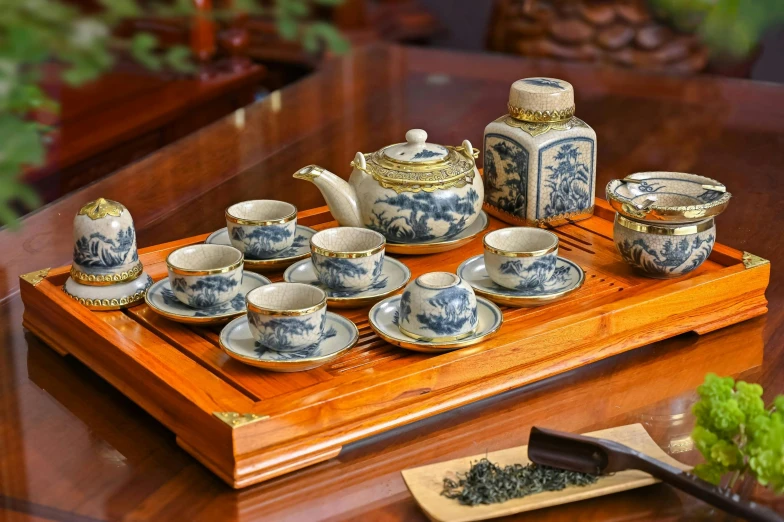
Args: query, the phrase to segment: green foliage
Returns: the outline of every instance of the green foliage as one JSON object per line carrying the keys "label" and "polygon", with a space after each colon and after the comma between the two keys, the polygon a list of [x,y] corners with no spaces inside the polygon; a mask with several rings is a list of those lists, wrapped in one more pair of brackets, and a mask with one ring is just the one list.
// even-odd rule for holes
{"label": "green foliage", "polygon": [[696,389],[701,399],[692,407],[697,423],[691,435],[696,447],[707,461],[695,467],[694,472],[706,481],[716,484],[729,472],[735,472],[734,479],[749,472],[761,484],[769,487],[777,493],[784,493],[784,394],[775,398],[772,406],[766,408],[762,399],[763,391],[761,385],[739,381],[735,382],[731,377],[720,377],[714,374],[707,374],[703,384]]}
{"label": "green foliage", "polygon": [[706,44],[715,54],[741,58],[749,54],[755,47],[766,30],[784,21],[784,3],[780,0],[649,0],[656,14],[669,20],[678,29],[690,32],[697,32]]}
{"label": "green foliage", "polygon": [[[196,72],[187,46],[174,46],[163,50],[154,34],[138,33],[129,39],[122,39],[113,34],[112,28],[125,19],[142,16],[175,17],[197,16],[193,0],[154,0],[146,2],[135,0],[98,0],[103,10],[86,15],[76,7],[60,0],[0,0],[0,224],[16,225],[15,202],[33,208],[40,204],[38,195],[21,180],[24,169],[40,166],[44,162],[46,150],[43,142],[51,129],[33,120],[35,116],[44,113],[56,114],[60,106],[39,87],[44,68],[55,62],[62,64],[61,77],[69,85],[78,86],[97,78],[113,66],[118,52],[125,51],[137,62],[152,70],[172,69],[184,74]],[[238,13],[273,14],[276,18],[278,30],[283,38],[301,41],[305,49],[314,52],[325,48],[340,54],[348,49],[348,42],[328,23],[309,21],[312,4],[332,6],[340,4],[344,0],[276,0],[272,7],[267,7],[259,0],[235,0],[229,10],[215,10],[210,15],[217,18],[234,16]]]}

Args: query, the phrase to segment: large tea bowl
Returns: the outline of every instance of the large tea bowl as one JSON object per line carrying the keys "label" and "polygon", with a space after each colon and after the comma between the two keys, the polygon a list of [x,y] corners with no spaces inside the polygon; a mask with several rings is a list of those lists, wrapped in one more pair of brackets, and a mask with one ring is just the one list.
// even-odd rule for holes
{"label": "large tea bowl", "polygon": [[420,276],[408,285],[402,295],[398,320],[398,326],[401,333],[414,339],[430,342],[443,342],[459,340],[470,336],[476,331],[478,320],[477,303],[473,289],[457,275],[446,272],[432,272]]}
{"label": "large tea bowl", "polygon": [[228,233],[231,244],[245,254],[248,259],[267,259],[272,258],[291,247],[296,235],[297,217],[297,210],[294,205],[282,201],[270,200],[253,200],[239,203],[229,206],[225,212]]}
{"label": "large tea bowl", "polygon": [[249,327],[252,335],[260,345],[278,352],[293,352],[312,346],[320,341],[326,320],[327,295],[324,291],[312,285],[298,283],[278,282],[257,288],[248,293],[246,297]]}
{"label": "large tea bowl", "polygon": [[380,276],[383,266],[386,241],[382,234],[365,228],[353,227],[337,227],[321,231],[312,236],[310,241],[313,266],[320,282],[331,289],[338,290],[361,290],[369,287]]}
{"label": "large tea bowl", "polygon": [[634,220],[665,224],[692,223],[717,216],[727,208],[731,195],[720,181],[694,174],[675,172],[642,172],[629,175],[623,179],[610,180],[605,191],[612,207],[621,214]]}
{"label": "large tea bowl", "polygon": [[673,278],[685,275],[696,269],[709,257],[716,239],[716,227],[712,218],[696,223],[683,225],[663,224],[654,225],[633,220],[617,213],[614,225],[614,242],[623,259],[645,276],[655,278]]}
{"label": "large tea bowl", "polygon": [[179,248],[170,253],[166,260],[171,288],[175,296],[183,303],[194,308],[207,308],[230,301],[239,291],[243,275],[243,253],[233,247],[220,245],[199,244]]}
{"label": "large tea bowl", "polygon": [[510,227],[490,232],[483,238],[485,267],[490,278],[498,285],[515,290],[524,290],[544,287],[545,282],[553,276],[558,258],[559,238],[553,233],[539,228],[523,227]]}

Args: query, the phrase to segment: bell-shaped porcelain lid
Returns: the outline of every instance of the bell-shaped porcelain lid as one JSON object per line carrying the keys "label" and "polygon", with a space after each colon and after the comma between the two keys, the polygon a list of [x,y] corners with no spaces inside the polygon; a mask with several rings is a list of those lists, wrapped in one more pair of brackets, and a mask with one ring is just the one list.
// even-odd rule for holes
{"label": "bell-shaped porcelain lid", "polygon": [[427,162],[442,161],[448,156],[449,150],[444,146],[435,144],[427,143],[427,133],[421,129],[412,129],[407,132],[405,136],[406,142],[404,143],[393,145],[384,149],[384,155],[393,161],[402,162],[422,163]]}
{"label": "bell-shaped porcelain lid", "polygon": [[474,149],[468,140],[464,140],[461,146],[445,146],[427,142],[427,133],[420,129],[411,129],[406,134],[406,142],[387,146],[376,152],[363,155],[365,161],[353,161],[353,166],[370,174],[385,188],[389,188],[399,192],[417,192],[421,190],[430,191],[464,186],[472,183],[476,172],[475,159],[478,155],[478,150]]}
{"label": "bell-shaped porcelain lid", "polygon": [[134,223],[129,211],[120,202],[100,198],[83,206],[75,217],[73,229],[74,237],[73,263],[70,276],[79,284],[98,286],[110,285],[128,282],[140,276],[142,272],[142,265],[138,257]]}

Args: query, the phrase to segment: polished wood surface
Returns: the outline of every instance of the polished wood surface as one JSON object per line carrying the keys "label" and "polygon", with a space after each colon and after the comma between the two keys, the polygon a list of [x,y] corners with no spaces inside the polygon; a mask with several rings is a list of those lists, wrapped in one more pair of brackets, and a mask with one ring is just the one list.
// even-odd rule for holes
{"label": "polished wood surface", "polygon": [[[62,355],[72,355],[94,370],[175,433],[178,444],[232,487],[243,488],[335,457],[345,445],[503,393],[684,332],[707,333],[767,313],[765,290],[769,281],[770,263],[751,266],[740,251],[716,243],[709,259],[687,277],[674,280],[657,280],[638,276],[620,257],[611,238],[614,212],[605,200],[597,200],[593,218],[558,227],[559,254],[581,266],[585,273],[585,284],[556,303],[530,308],[501,307],[505,319],[500,330],[477,345],[450,352],[424,354],[396,348],[374,332],[367,318],[371,305],[349,310],[332,310],[354,321],[359,331],[358,344],[333,361],[309,371],[286,374],[259,371],[232,359],[219,346],[220,327],[186,326],[168,320],[144,304],[123,311],[95,313],[85,309],[61,291],[71,266],[52,269],[42,281],[26,279],[20,285],[25,309],[23,325]],[[412,279],[434,269],[455,272],[462,261],[483,251],[479,237],[460,248],[436,254],[398,257],[410,268]],[[177,247],[204,241],[202,235],[139,251],[145,270],[155,281],[167,277],[166,257]],[[300,216],[299,222],[318,229],[338,226],[325,206]],[[215,415],[227,412],[255,418],[257,422],[228,426]],[[490,231],[508,226],[492,217]],[[280,271],[270,279],[283,280]]]}
{"label": "polished wood surface", "polygon": [[[781,166],[784,162],[784,88],[729,79],[670,77],[514,58],[376,46],[326,65],[321,71],[25,218],[21,231],[0,230],[0,289],[4,348],[0,365],[2,519],[13,520],[426,520],[405,489],[400,473],[403,468],[526,444],[532,424],[580,433],[639,422],[676,458],[693,464],[697,458],[686,440],[692,421],[688,411],[706,371],[734,375],[763,384],[767,397],[784,392],[784,288],[776,267],[784,261]],[[466,138],[480,144],[484,125],[504,112],[510,82],[532,74],[561,77],[577,86],[577,114],[598,132],[598,186],[634,171],[659,169],[698,172],[724,181],[735,195],[727,211],[717,219],[719,242],[772,260],[767,315],[704,336],[684,335],[595,363],[557,377],[344,448],[336,458],[242,491],[233,491],[178,446],[170,432],[73,357],[61,357],[21,327],[23,307],[18,296],[18,274],[71,261],[71,218],[83,203],[100,196],[122,200],[134,215],[141,247],[212,231],[223,226],[222,209],[231,202],[260,197],[287,199],[306,209],[324,204],[315,187],[293,183],[291,172],[312,162],[346,175],[355,151],[371,151],[401,139],[407,128],[425,127],[435,143],[455,144]],[[720,514],[667,486],[660,485],[520,516],[519,520],[723,520]],[[781,512],[784,506],[759,489],[753,494]]]}

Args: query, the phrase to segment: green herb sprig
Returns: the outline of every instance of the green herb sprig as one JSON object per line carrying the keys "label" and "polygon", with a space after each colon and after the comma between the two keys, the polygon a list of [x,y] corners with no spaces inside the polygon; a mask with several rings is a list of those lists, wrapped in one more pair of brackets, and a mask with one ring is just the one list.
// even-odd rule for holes
{"label": "green herb sprig", "polygon": [[784,492],[784,395],[780,395],[767,407],[762,399],[763,389],[760,385],[708,373],[703,384],[696,389],[701,399],[692,408],[697,421],[691,437],[706,461],[693,469],[696,475],[713,484],[719,484],[726,474],[732,473],[728,484],[731,488],[738,479],[747,474],[754,476],[759,484],[769,487],[778,494]]}
{"label": "green herb sprig", "polygon": [[541,466],[533,463],[525,465],[515,464],[501,467],[485,458],[480,460],[471,464],[469,471],[464,474],[457,473],[458,480],[444,478],[442,494],[448,498],[455,499],[464,505],[470,505],[500,503],[508,500],[546,491],[555,491],[562,490],[569,486],[584,486],[595,483],[599,477],[588,474],[563,470],[547,466]]}

